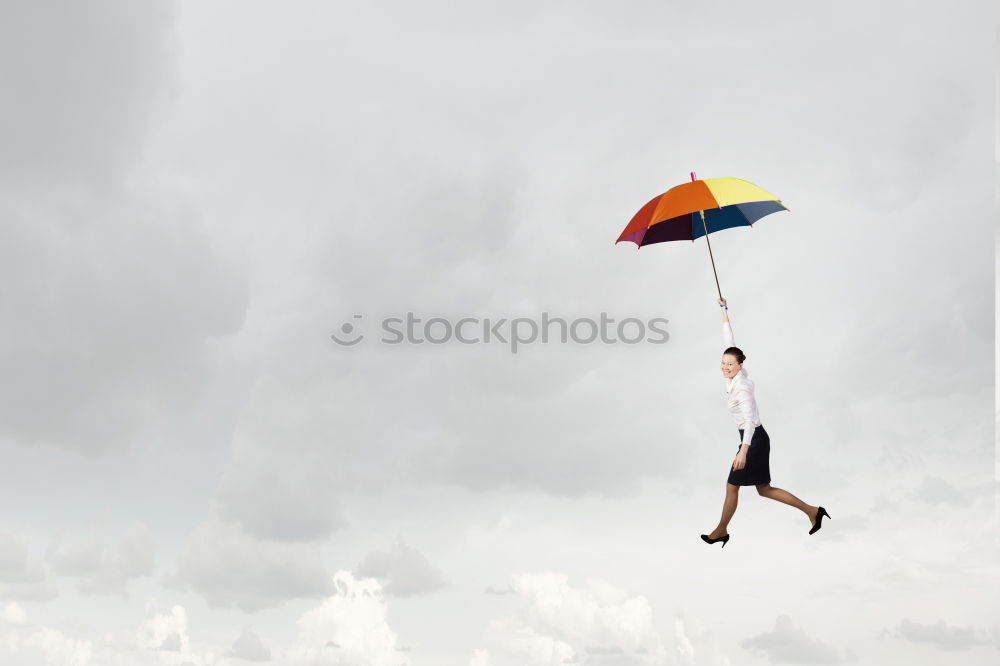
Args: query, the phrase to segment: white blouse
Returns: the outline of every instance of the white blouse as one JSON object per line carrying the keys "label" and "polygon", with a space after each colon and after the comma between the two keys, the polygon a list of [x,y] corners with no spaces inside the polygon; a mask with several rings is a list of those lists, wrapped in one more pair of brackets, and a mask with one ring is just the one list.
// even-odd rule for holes
{"label": "white blouse", "polygon": [[[755,427],[761,424],[754,394],[754,383],[749,377],[744,367],[730,380],[726,380],[726,389],[728,396],[728,408],[738,427],[744,431],[742,444],[749,446]],[[723,333],[725,348],[735,347],[733,332],[729,321],[724,321],[723,326]]]}

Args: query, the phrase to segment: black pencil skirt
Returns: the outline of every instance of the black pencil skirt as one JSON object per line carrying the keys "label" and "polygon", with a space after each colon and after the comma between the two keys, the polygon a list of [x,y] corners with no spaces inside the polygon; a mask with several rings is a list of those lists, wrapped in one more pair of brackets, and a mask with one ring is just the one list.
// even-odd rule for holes
{"label": "black pencil skirt", "polygon": [[[730,471],[727,483],[739,486],[745,486],[769,483],[771,479],[769,467],[769,437],[762,425],[755,427],[747,453],[744,469],[732,470],[732,462],[730,466]],[[738,445],[737,454],[742,443],[744,430],[740,429],[740,445]]]}

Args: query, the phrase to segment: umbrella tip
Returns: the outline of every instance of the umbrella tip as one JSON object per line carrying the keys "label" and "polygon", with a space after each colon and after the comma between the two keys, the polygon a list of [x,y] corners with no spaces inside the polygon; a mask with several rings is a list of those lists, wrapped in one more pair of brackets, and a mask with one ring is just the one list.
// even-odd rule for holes
{"label": "umbrella tip", "polygon": [[697,179],[696,172],[692,171],[693,172],[690,172],[691,179],[692,181],[696,181]]}

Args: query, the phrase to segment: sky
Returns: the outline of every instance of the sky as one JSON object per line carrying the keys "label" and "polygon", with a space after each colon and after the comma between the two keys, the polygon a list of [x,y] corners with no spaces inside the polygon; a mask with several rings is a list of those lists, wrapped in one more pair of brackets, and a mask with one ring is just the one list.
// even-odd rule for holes
{"label": "sky", "polygon": [[[492,2],[45,1],[0,3],[0,554],[0,664],[36,665],[679,666],[990,663],[1000,658],[1000,537],[995,376],[998,34],[994,4],[985,1],[860,3]],[[742,177],[776,194],[790,211],[711,236],[714,263],[771,443],[772,483],[831,513],[814,536],[807,516],[744,487],[724,550],[700,540],[719,520],[726,475],[740,438],[725,404],[717,294],[704,240],[644,246],[613,242],[647,200],[691,178]],[[536,337],[525,333],[562,319],[576,337]],[[611,334],[586,341],[603,316]],[[388,335],[411,318],[414,336]]]}

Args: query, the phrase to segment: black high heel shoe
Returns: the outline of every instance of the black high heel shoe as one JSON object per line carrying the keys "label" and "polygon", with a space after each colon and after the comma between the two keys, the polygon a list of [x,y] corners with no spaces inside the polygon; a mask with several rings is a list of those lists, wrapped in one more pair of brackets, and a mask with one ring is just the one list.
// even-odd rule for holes
{"label": "black high heel shoe", "polygon": [[730,536],[729,534],[713,539],[708,536],[709,535],[702,534],[701,537],[702,540],[709,544],[713,544],[719,541],[723,542],[722,543],[722,548],[724,548],[726,544],[729,540]]}
{"label": "black high heel shoe", "polygon": [[820,506],[817,513],[816,521],[812,528],[810,529],[809,534],[813,534],[820,529],[822,525],[822,521],[823,517],[831,518],[827,512],[824,507]]}

